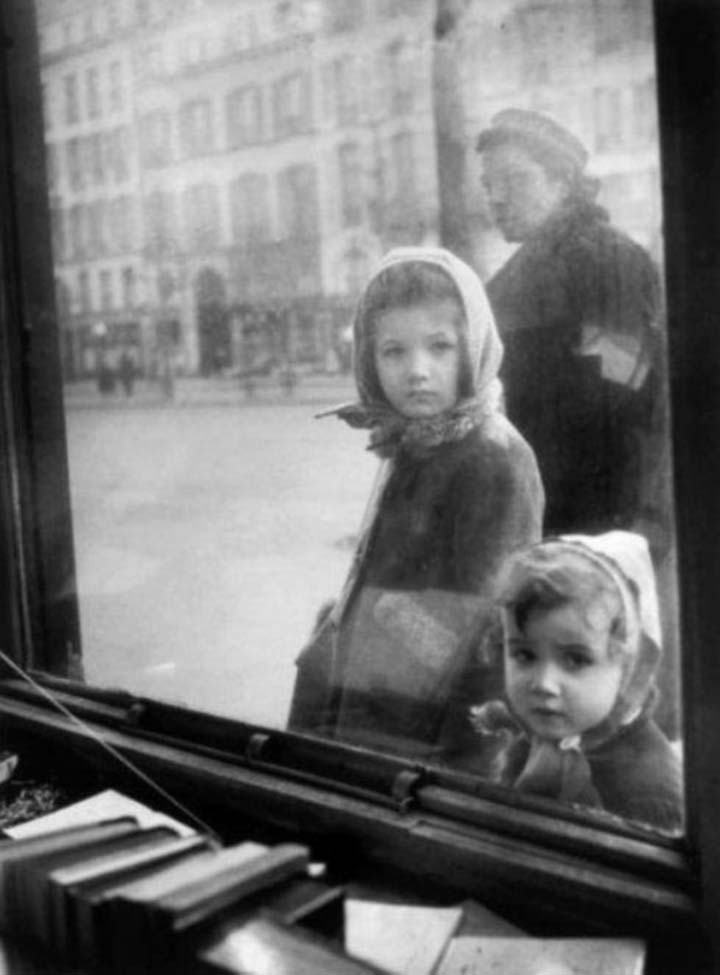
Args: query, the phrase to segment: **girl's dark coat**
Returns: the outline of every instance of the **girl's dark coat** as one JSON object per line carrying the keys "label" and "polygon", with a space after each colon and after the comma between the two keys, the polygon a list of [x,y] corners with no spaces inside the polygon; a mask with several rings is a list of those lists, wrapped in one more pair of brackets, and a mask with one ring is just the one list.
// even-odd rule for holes
{"label": "girl's dark coat", "polygon": [[[378,747],[428,755],[455,746],[453,727],[464,735],[467,721],[454,722],[454,716],[466,714],[466,701],[481,699],[497,688],[479,687],[491,678],[491,671],[483,664],[478,631],[486,625],[497,573],[508,554],[540,537],[542,492],[534,456],[523,439],[501,414],[495,414],[460,440],[442,444],[423,457],[400,452],[384,493],[346,614],[338,628],[331,617],[325,619],[298,661],[299,669],[289,723],[295,729],[335,735]],[[343,671],[350,643],[357,646],[376,637],[372,607],[386,593],[419,597],[420,605],[435,601],[440,616],[451,594],[468,597],[475,611],[477,627],[471,628],[435,689],[421,699],[383,688],[381,676],[371,692],[352,692],[343,686]]]}

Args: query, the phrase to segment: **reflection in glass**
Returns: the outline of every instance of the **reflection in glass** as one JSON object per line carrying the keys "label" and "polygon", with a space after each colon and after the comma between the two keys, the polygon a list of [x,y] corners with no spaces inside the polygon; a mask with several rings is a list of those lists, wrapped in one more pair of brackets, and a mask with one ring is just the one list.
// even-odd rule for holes
{"label": "reflection in glass", "polygon": [[[659,725],[672,740],[679,734],[674,556],[658,275],[662,247],[651,8],[635,0],[472,0],[458,13],[452,3],[208,0],[59,4],[36,0],[49,166],[48,179],[65,389],[84,663],[87,679],[274,726],[285,726],[293,692],[295,662],[325,601],[338,598],[349,568],[378,464],[361,433],[315,415],[356,397],[350,363],[352,312],[375,264],[392,246],[446,246],[471,265],[486,285],[505,349],[504,379],[507,414],[538,455],[553,532],[631,530],[648,539],[662,607]],[[539,113],[578,141],[584,185],[598,188],[591,231],[573,223],[574,245],[566,256],[579,291],[561,274],[540,286],[527,255],[542,224],[513,230],[508,204],[545,179],[545,215],[555,220],[559,173],[535,152],[508,171],[508,142],[477,151],[477,139],[509,111]],[[489,642],[469,639],[487,676],[487,698],[502,690],[502,669]],[[585,255],[600,245],[616,290],[597,289]],[[465,735],[476,734],[467,714],[483,698],[456,710]],[[592,313],[578,312],[578,294],[590,294]]]}

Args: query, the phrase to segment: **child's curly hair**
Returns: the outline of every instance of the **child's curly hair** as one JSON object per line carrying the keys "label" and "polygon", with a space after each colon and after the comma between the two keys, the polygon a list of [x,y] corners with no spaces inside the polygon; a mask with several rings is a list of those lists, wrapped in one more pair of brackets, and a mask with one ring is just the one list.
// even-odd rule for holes
{"label": "child's curly hair", "polygon": [[522,632],[530,616],[533,612],[548,611],[570,604],[577,608],[590,625],[596,625],[597,614],[603,611],[603,619],[607,621],[610,639],[609,650],[612,655],[624,652],[627,648],[628,629],[622,598],[612,578],[580,552],[563,551],[561,558],[550,543],[533,548],[513,558],[508,567],[500,589],[499,602],[511,614],[518,629]]}

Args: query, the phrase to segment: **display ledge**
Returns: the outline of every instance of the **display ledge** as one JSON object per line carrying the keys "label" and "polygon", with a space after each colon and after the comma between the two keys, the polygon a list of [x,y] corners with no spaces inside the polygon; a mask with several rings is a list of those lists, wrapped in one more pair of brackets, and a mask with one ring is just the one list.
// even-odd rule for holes
{"label": "display ledge", "polygon": [[[317,855],[351,876],[392,877],[443,897],[473,897],[528,926],[571,933],[622,933],[644,937],[654,942],[699,940],[693,870],[678,845],[646,836],[627,835],[531,809],[516,807],[451,787],[451,777],[398,760],[277,732],[279,743],[306,747],[306,766],[288,770],[261,757],[274,733],[192,712],[183,712],[197,735],[194,744],[142,727],[143,708],[151,705],[123,694],[71,693],[71,682],[61,681],[63,704],[87,723],[86,730],[13,681],[0,682],[0,714],[7,745],[60,777],[75,778],[85,770],[146,799],[151,795],[90,733],[117,751],[229,840],[261,831],[310,843]],[[319,755],[342,771],[335,785],[329,775],[319,775],[309,756]],[[236,753],[226,733],[222,750],[214,740],[222,725],[234,730],[236,741],[246,746]],[[350,775],[355,763],[359,770],[354,793]]]}
{"label": "display ledge", "polygon": [[196,754],[219,758],[240,766],[266,771],[352,797],[367,799],[401,811],[410,807],[427,809],[519,838],[542,841],[543,846],[592,857],[606,865],[636,871],[690,890],[692,885],[683,838],[667,835],[598,810],[581,809],[537,797],[513,794],[482,779],[441,766],[430,766],[325,739],[261,727],[135,696],[123,691],[102,690],[65,679],[33,674],[37,688],[19,680],[0,681],[0,691],[13,698],[47,706],[46,694],[80,718],[151,740],[180,745]]}

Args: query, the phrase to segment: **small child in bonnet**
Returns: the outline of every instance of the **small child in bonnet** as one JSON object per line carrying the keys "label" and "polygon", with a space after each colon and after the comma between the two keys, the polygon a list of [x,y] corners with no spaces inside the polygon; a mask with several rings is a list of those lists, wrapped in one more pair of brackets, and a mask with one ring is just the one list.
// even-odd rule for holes
{"label": "small child in bonnet", "polygon": [[682,777],[679,757],[651,716],[657,699],[654,676],[660,657],[660,630],[654,576],[646,540],[636,533],[614,531],[598,536],[562,536],[539,543],[511,559],[500,597],[502,609],[505,699],[471,709],[471,722],[477,732],[497,747],[492,774],[495,780],[525,792],[595,807],[669,831],[682,827]]}

